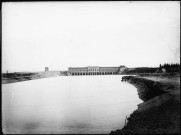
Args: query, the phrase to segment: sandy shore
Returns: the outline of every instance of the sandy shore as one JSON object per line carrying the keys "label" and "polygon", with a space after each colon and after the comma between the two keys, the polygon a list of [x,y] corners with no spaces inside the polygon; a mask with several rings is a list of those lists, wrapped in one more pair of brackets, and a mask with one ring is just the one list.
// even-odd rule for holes
{"label": "sandy shore", "polygon": [[130,77],[126,80],[137,88],[139,97],[144,101],[144,102],[138,105],[138,109],[133,112],[128,119],[128,123],[122,129],[110,132],[112,133],[110,134],[179,134],[180,132],[180,75],[164,77],[162,76],[154,76]]}

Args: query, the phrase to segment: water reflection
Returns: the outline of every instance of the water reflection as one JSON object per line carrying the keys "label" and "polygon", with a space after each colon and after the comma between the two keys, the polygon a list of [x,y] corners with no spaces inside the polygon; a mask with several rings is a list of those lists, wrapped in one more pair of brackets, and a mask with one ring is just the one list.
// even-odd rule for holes
{"label": "water reflection", "polygon": [[55,133],[61,134],[66,133],[108,133],[112,130],[115,130],[124,126],[125,117],[132,113],[136,109],[138,104],[142,101],[138,98],[137,91],[132,85],[120,82],[122,76],[114,75],[109,76],[68,76],[49,78],[28,81],[9,84],[4,84],[2,87],[2,95],[3,129],[4,133],[27,133],[31,134],[36,133],[46,133],[50,134]]}

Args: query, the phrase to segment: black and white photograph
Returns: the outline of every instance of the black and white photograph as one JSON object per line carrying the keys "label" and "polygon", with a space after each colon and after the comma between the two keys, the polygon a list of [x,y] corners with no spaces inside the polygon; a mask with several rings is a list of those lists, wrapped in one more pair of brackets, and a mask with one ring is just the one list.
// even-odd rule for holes
{"label": "black and white photograph", "polygon": [[24,2],[19,1],[13,2],[2,2],[2,7],[1,11],[2,19],[2,41],[1,50],[2,56],[1,69],[1,107],[2,133],[5,134],[180,134],[180,1],[75,1],[52,1]]}

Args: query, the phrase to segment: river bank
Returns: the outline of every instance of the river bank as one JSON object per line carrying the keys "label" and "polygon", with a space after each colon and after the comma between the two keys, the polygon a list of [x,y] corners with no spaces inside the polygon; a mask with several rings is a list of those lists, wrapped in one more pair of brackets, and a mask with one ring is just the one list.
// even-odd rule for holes
{"label": "river bank", "polygon": [[178,75],[179,74],[172,76],[159,76],[153,75],[155,76],[127,76],[123,78],[129,83],[132,84],[137,88],[139,97],[144,101],[144,102],[138,105],[138,109],[133,112],[128,119],[127,118],[128,122],[121,130],[112,131],[111,134],[164,134],[162,133],[171,134],[179,134],[180,132],[180,74]]}
{"label": "river bank", "polygon": [[26,81],[38,79],[50,77],[54,77],[59,76],[61,75],[59,71],[45,71],[47,72],[42,72],[28,73],[24,72],[20,73],[9,73],[7,76],[7,74],[4,76],[2,76],[2,84],[13,83],[17,82]]}

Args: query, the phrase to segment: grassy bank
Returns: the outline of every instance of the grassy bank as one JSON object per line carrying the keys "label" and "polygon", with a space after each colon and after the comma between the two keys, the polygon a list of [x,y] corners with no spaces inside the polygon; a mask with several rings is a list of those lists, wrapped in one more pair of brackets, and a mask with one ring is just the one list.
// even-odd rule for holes
{"label": "grassy bank", "polygon": [[176,75],[164,76],[160,75],[138,76],[135,77],[131,76],[126,78],[128,82],[132,84],[136,87],[137,87],[139,96],[144,102],[138,105],[138,109],[133,112],[128,119],[128,123],[122,129],[110,132],[112,133],[110,134],[166,134],[179,134],[180,132],[180,75],[178,74]]}

